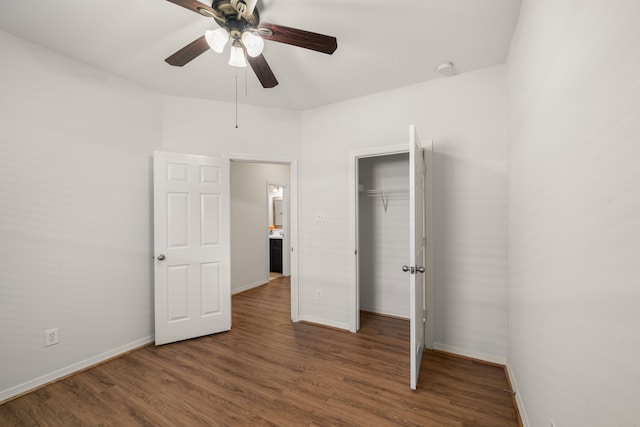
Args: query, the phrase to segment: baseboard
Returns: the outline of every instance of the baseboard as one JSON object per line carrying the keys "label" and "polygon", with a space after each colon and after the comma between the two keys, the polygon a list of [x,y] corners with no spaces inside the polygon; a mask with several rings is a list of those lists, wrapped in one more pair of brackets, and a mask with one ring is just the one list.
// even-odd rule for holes
{"label": "baseboard", "polygon": [[264,279],[243,285],[232,289],[232,295],[235,295],[249,290],[269,283],[269,278],[267,277],[268,278]]}
{"label": "baseboard", "polygon": [[505,366],[505,371],[512,390],[515,394],[514,393],[514,398],[516,407],[519,417],[521,423],[523,427],[530,427],[521,395],[518,388],[515,376],[512,370],[511,365],[507,362]]}
{"label": "baseboard", "polygon": [[380,309],[363,306],[361,304],[360,309],[360,311],[362,311],[386,317],[399,319],[404,320],[409,320],[409,317],[395,313],[388,312],[379,310]]}
{"label": "baseboard", "polygon": [[298,317],[300,322],[304,322],[316,324],[321,326],[325,326],[333,328],[342,330],[349,331],[349,325],[344,323],[339,322],[335,322],[328,320],[312,316],[302,316]]}
{"label": "baseboard", "polygon": [[530,425],[528,421],[521,396],[512,370],[509,363],[504,357],[486,354],[479,352],[471,351],[454,346],[438,343],[434,343],[434,349],[461,357],[473,359],[495,365],[504,369],[506,379],[510,389],[513,392],[512,397],[514,406],[520,427],[529,427]]}
{"label": "baseboard", "polygon": [[154,342],[154,336],[148,336],[146,337],[87,359],[76,363],[13,387],[6,390],[0,391],[0,404],[19,396],[78,372],[85,370],[121,355],[147,345]]}
{"label": "baseboard", "polygon": [[502,356],[491,355],[458,347],[440,343],[435,342],[434,345],[434,349],[450,353],[467,357],[500,365],[506,365],[506,358]]}

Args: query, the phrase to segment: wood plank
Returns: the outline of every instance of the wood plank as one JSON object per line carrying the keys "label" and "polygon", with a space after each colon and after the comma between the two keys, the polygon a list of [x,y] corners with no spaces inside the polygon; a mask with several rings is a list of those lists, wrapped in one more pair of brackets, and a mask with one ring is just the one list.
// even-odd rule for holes
{"label": "wood plank", "polygon": [[231,331],[158,347],[146,347],[77,374],[0,405],[0,426],[39,425],[43,426],[106,425],[146,426],[283,425],[322,425],[518,426],[511,395],[502,390],[509,388],[503,368],[437,352],[425,351],[417,391],[409,390],[409,323],[405,320],[362,313],[361,331],[355,334],[308,324],[290,322],[289,285],[287,278],[277,278],[268,284],[233,296],[233,326]]}

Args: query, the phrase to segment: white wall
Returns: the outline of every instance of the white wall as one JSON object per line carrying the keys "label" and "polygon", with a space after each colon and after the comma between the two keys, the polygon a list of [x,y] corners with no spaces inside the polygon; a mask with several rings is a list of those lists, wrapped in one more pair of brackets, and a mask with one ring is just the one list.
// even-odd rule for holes
{"label": "white wall", "polygon": [[239,127],[235,129],[235,104],[199,99],[163,96],[163,150],[182,153],[207,155],[238,154],[267,155],[281,155],[295,158],[301,137],[300,113],[288,110],[239,105]]}
{"label": "white wall", "polygon": [[268,206],[269,200],[267,181],[287,184],[289,179],[289,166],[280,164],[250,163],[233,161],[230,168],[231,192],[231,288],[232,294],[258,286],[269,282],[269,240],[268,236],[269,212]]}
{"label": "white wall", "polygon": [[[157,95],[122,80],[1,32],[0,41],[6,64],[0,67],[1,208],[0,271],[0,315],[3,350],[0,354],[0,398],[148,340],[153,332],[151,238],[151,156],[153,149],[209,155],[237,153],[298,158],[300,213],[300,318],[348,328],[354,310],[349,305],[349,266],[347,190],[348,152],[353,149],[407,143],[408,125],[414,122],[424,139],[435,138],[436,344],[440,348],[490,360],[503,361],[506,354],[506,180],[505,176],[506,112],[505,67],[500,66],[361,98],[304,112],[240,106],[240,129],[235,129],[234,104]],[[43,330],[60,327],[60,345],[43,349]],[[317,224],[314,214],[324,210],[327,221]],[[315,301],[315,289],[324,291],[323,301]]]}
{"label": "white wall", "polygon": [[[151,234],[151,157],[153,150],[160,149],[162,118],[160,97],[120,79],[59,55],[0,31],[0,49],[3,59],[0,71],[0,401],[72,370],[149,341],[153,333]],[[59,345],[44,348],[44,330],[59,327]]]}
{"label": "white wall", "polygon": [[[6,62],[0,69],[0,195],[0,263],[0,343],[0,401],[6,398],[136,346],[149,342],[153,333],[152,230],[152,152],[158,150],[203,154],[245,153],[294,157],[301,134],[300,113],[239,105],[239,129],[235,129],[235,105],[192,99],[160,96],[118,78],[0,31],[0,49]],[[59,327],[60,345],[44,348],[44,330]]]}
{"label": "white wall", "polygon": [[[294,111],[239,105],[239,127],[235,129],[235,104],[170,96],[163,96],[163,150],[174,152],[217,156],[233,154],[240,157],[293,159],[297,156],[298,148],[301,138],[301,113]],[[243,215],[242,223],[232,220],[232,249],[231,260],[232,292],[238,292],[264,282],[265,277],[261,266],[255,270],[246,269],[244,250],[251,246],[251,241],[261,238],[256,234],[243,232],[243,224],[250,224],[252,219]],[[258,168],[251,173],[258,173],[259,177],[253,176],[251,186],[242,190],[237,180],[242,179],[236,172],[232,178],[233,191],[254,194],[250,197],[266,197],[266,181],[261,184],[260,190],[255,187],[256,179],[267,179],[267,175],[274,175]],[[265,259],[260,249],[250,251],[252,261],[260,263]],[[259,212],[252,212],[260,217],[260,225],[253,223],[252,229],[266,228],[266,212],[263,218]],[[274,174],[278,181],[288,182],[290,177],[282,178],[282,170]],[[236,211],[239,207],[237,199],[231,206]],[[237,237],[250,239],[243,243],[237,242]],[[260,213],[266,206],[266,201],[260,207]],[[232,219],[236,215],[232,211]],[[240,168],[251,166],[236,166]]]}
{"label": "white wall", "polygon": [[640,391],[640,260],[640,120],[640,25],[640,3],[636,1],[524,1],[509,58],[510,117],[509,171],[509,369],[517,384],[519,400],[530,426],[548,426],[553,419],[557,427],[580,426],[638,426]]}
{"label": "white wall", "polygon": [[[367,311],[400,317],[410,318],[410,299],[408,275],[400,267],[408,262],[410,241],[408,232],[409,214],[409,153],[363,158],[358,161],[358,169],[359,185],[363,185],[363,191],[359,193],[358,201],[359,205],[359,255],[358,259],[360,295],[360,308]],[[385,193],[386,209],[381,196],[370,196],[369,190],[405,189],[407,192]]]}
{"label": "white wall", "polygon": [[[301,318],[345,328],[349,328],[353,309],[349,305],[349,257],[353,256],[353,248],[348,248],[348,159],[350,150],[408,143],[408,124],[415,124],[422,140],[435,139],[434,171],[435,237],[435,340],[438,348],[500,362],[506,361],[506,273],[506,148],[507,118],[506,67],[499,66],[445,78],[303,112],[303,135],[299,166],[300,174],[300,290]],[[326,222],[315,222],[318,211],[325,212]],[[317,289],[323,289],[324,298],[320,302],[314,297]]]}

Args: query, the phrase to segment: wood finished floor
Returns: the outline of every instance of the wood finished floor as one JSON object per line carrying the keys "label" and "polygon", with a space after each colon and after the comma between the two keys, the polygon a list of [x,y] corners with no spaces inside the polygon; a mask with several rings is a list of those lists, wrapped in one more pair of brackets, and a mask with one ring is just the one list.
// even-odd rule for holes
{"label": "wood finished floor", "polygon": [[319,426],[342,425],[380,426],[518,426],[510,395],[502,390],[508,387],[502,368],[425,350],[417,392],[409,390],[409,329],[407,321],[362,313],[361,332],[354,334],[303,323],[291,324],[290,317],[288,280],[281,277],[262,287],[233,296],[233,326],[230,332],[157,347],[149,346],[40,389],[0,405],[0,426],[211,426],[222,425]]}

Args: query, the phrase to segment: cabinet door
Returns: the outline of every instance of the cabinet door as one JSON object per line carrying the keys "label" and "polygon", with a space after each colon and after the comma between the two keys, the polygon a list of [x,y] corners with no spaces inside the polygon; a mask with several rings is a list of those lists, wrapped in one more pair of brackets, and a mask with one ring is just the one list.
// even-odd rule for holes
{"label": "cabinet door", "polygon": [[270,239],[270,271],[275,272],[282,273],[282,258],[283,260],[282,251],[282,239]]}

